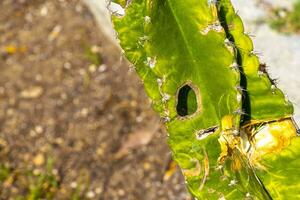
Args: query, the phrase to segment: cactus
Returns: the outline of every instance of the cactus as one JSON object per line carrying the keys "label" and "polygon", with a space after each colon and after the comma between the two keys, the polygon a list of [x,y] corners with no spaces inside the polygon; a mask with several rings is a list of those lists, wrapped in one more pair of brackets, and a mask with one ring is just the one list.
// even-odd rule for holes
{"label": "cactus", "polygon": [[[114,26],[126,57],[133,65],[143,82],[147,95],[151,98],[153,107],[161,116],[166,126],[168,133],[168,142],[173,154],[173,158],[181,168],[186,180],[188,189],[195,198],[202,199],[285,199],[292,196],[299,196],[300,186],[290,184],[288,177],[292,176],[298,179],[297,171],[300,163],[292,160],[296,158],[300,151],[297,147],[299,140],[296,136],[296,127],[292,120],[293,108],[291,104],[270,78],[254,53],[251,39],[244,32],[242,21],[235,12],[229,0],[134,0],[130,1],[118,0],[111,4],[116,8],[121,9],[113,18]],[[287,171],[282,171],[282,164],[287,161],[291,162],[291,167],[284,167]],[[127,11],[122,10],[119,5],[123,6]]]}

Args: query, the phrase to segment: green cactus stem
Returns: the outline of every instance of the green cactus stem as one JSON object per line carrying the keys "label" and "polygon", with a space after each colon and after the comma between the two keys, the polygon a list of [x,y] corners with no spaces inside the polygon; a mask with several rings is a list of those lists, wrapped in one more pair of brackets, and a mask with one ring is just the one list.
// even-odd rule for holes
{"label": "green cactus stem", "polygon": [[[296,130],[292,121],[293,107],[278,88],[274,85],[265,71],[261,69],[258,58],[254,55],[252,41],[244,32],[242,21],[236,14],[229,0],[133,0],[128,3],[124,1],[115,1],[114,6],[118,3],[127,9],[112,19],[126,57],[133,65],[143,82],[146,92],[152,101],[153,107],[164,120],[168,133],[168,142],[173,154],[173,158],[181,168],[186,180],[188,189],[195,198],[202,199],[270,199],[280,196],[285,190],[272,185],[275,180],[282,185],[286,184],[285,179],[276,179],[265,171],[270,170],[276,174],[281,174],[278,167],[268,167],[279,159],[279,163],[298,154],[297,147]],[[264,140],[271,135],[272,141],[279,141],[277,145],[272,145]],[[273,155],[272,148],[277,149],[279,154]],[[293,151],[293,154],[287,156],[286,151]],[[296,162],[291,168],[300,166]]]}
{"label": "green cactus stem", "polygon": [[251,39],[245,34],[242,22],[240,18],[235,12],[229,0],[219,0],[220,11],[223,21],[223,25],[225,28],[229,39],[234,42],[239,55],[239,64],[242,66],[243,74],[241,85],[245,88],[246,92],[244,103],[244,107],[249,116],[245,116],[242,125],[244,131],[247,135],[247,141],[249,145],[246,154],[251,164],[256,170],[257,177],[261,180],[271,196],[275,199],[296,199],[300,198],[300,186],[298,182],[300,175],[299,170],[300,164],[297,160],[300,154],[299,143],[296,132],[297,131],[292,119],[293,111],[293,106],[270,78],[267,73],[264,65],[260,64],[258,58],[253,52],[253,47]]}

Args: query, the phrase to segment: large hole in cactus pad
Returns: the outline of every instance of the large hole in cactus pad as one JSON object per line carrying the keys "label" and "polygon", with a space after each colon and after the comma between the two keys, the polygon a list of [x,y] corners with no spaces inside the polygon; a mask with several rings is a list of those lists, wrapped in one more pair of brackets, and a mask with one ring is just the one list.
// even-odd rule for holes
{"label": "large hole in cactus pad", "polygon": [[177,103],[177,107],[176,107],[178,115],[182,117],[195,113],[197,110],[198,105],[197,104],[197,99],[196,94],[194,90],[191,86],[186,84],[179,89]]}

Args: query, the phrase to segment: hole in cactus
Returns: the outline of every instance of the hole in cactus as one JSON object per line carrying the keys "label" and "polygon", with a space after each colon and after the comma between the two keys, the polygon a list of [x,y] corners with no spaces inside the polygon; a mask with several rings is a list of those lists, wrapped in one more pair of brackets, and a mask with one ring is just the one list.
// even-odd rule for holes
{"label": "hole in cactus", "polygon": [[180,88],[178,94],[177,107],[176,107],[178,115],[182,117],[189,115],[190,115],[196,112],[198,107],[197,103],[197,99],[196,94],[194,90],[190,85],[186,84]]}

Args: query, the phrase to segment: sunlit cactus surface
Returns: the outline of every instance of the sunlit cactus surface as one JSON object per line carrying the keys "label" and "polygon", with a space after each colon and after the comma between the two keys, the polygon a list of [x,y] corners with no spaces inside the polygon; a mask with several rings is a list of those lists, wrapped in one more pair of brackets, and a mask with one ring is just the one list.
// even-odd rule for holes
{"label": "sunlit cactus surface", "polygon": [[267,73],[265,65],[260,63],[258,58],[253,50],[253,45],[249,36],[245,34],[242,21],[233,8],[230,0],[138,0],[124,1],[120,0],[111,2],[109,6],[114,15],[113,20],[119,41],[127,59],[131,62],[143,82],[147,94],[152,101],[153,107],[160,115],[168,131],[168,142],[173,154],[173,158],[179,165],[186,180],[188,189],[196,199],[280,199],[291,200],[300,198],[300,140],[297,136],[297,129],[292,117],[293,113],[293,107],[284,94],[276,85]]}

